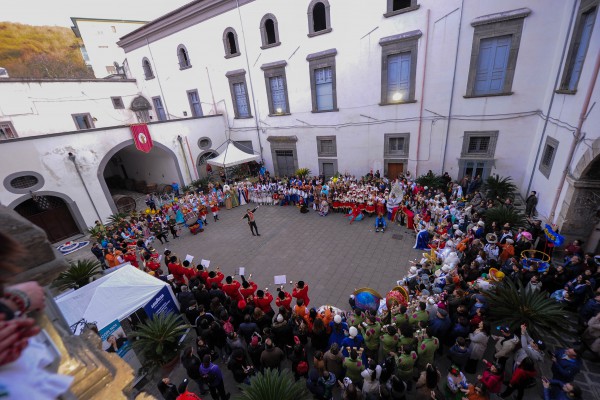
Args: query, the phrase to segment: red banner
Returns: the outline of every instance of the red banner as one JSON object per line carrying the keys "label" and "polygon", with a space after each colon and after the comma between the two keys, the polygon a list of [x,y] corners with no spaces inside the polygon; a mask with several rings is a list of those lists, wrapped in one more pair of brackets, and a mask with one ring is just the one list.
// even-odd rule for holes
{"label": "red banner", "polygon": [[148,153],[153,148],[153,144],[147,124],[143,123],[139,124],[130,125],[130,129],[132,133],[136,148],[141,151]]}

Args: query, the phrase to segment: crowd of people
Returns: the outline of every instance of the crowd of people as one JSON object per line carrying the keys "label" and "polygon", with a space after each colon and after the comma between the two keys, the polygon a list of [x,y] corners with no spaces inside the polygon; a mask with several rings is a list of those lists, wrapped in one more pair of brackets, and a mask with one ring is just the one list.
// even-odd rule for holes
{"label": "crowd of people", "polygon": [[[187,320],[196,328],[197,345],[185,351],[181,361],[191,379],[216,400],[230,398],[223,384],[223,370],[228,369],[236,382],[246,385],[253,374],[266,368],[280,369],[289,363],[296,379],[304,379],[311,393],[318,399],[331,399],[334,390],[340,390],[344,399],[404,399],[410,392],[415,399],[488,399],[492,395],[522,399],[541,381],[545,399],[581,399],[581,389],[573,382],[581,368],[581,353],[587,351],[597,357],[600,353],[600,301],[598,256],[584,253],[578,240],[565,247],[565,263],[552,263],[543,271],[538,264],[524,265],[520,257],[528,250],[551,251],[552,245],[544,234],[540,222],[530,218],[526,227],[501,226],[486,219],[486,212],[500,203],[512,208],[510,199],[487,199],[479,177],[456,183],[445,173],[443,187],[427,188],[408,175],[391,181],[377,171],[358,178],[348,175],[326,180],[320,177],[279,180],[265,175],[255,182],[217,184],[204,191],[182,194],[175,203],[134,217],[124,226],[115,227],[102,244],[104,261],[111,267],[110,253],[123,252],[117,256],[172,284]],[[410,294],[409,301],[383,313],[361,308],[350,298],[348,313],[327,307],[314,307],[308,296],[308,284],[299,280],[289,294],[282,285],[275,294],[261,289],[248,277],[224,276],[220,271],[192,265],[168,251],[161,256],[148,243],[154,238],[164,241],[178,238],[178,227],[202,219],[201,207],[233,207],[248,203],[298,206],[301,211],[311,207],[322,215],[339,212],[352,222],[374,214],[376,232],[396,223],[416,233],[415,248],[426,250],[422,260],[415,262],[398,282]],[[550,349],[543,338],[531,334],[526,323],[519,327],[489,325],[486,293],[504,279],[522,282],[523,291],[543,291],[579,316],[580,344],[575,348]],[[159,384],[167,399],[176,399],[178,390],[167,380]],[[551,378],[541,374],[543,364],[551,364]],[[489,344],[494,346],[493,358],[483,359]],[[441,358],[449,359],[450,368],[441,369]],[[527,211],[535,216],[535,206]]]}

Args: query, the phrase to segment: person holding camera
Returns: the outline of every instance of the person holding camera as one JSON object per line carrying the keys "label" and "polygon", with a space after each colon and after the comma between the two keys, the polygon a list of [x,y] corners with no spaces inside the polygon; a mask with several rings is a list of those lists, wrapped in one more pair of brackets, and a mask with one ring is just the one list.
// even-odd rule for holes
{"label": "person holding camera", "polygon": [[210,354],[205,354],[200,367],[200,373],[203,381],[208,385],[211,396],[215,400],[229,400],[230,394],[225,391],[223,380],[223,375],[220,369],[217,365],[212,363]]}

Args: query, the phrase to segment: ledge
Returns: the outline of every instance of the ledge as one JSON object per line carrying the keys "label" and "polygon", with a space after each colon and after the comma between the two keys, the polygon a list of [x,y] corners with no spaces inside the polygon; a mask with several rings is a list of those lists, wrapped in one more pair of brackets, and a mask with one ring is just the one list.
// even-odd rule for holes
{"label": "ledge", "polygon": [[380,106],[400,105],[404,104],[408,104],[417,103],[417,100],[406,100],[408,101],[390,102],[380,102],[379,105]]}
{"label": "ledge", "polygon": [[233,118],[235,119],[252,119],[253,117],[251,114],[250,116],[241,117],[237,116]]}
{"label": "ledge", "polygon": [[471,26],[475,27],[476,26],[500,22],[516,19],[524,18],[531,14],[532,10],[527,7],[499,13],[490,14],[475,18],[471,23]]}
{"label": "ledge", "polygon": [[184,66],[180,66],[180,68],[178,69],[183,70],[190,69],[192,67],[191,63],[190,65]]}
{"label": "ledge", "polygon": [[228,59],[240,56],[241,54],[242,53],[238,52],[233,54],[228,54],[223,57],[226,59]]}
{"label": "ledge", "polygon": [[288,116],[292,114],[288,112],[289,113],[279,113],[281,114],[277,113],[274,114],[270,113],[267,115],[270,117],[277,117]]}
{"label": "ledge", "polygon": [[243,69],[237,69],[239,70],[235,70],[226,72],[225,76],[228,77],[243,75],[247,74],[245,73],[247,72]]}
{"label": "ledge", "polygon": [[337,49],[335,48],[334,48],[326,50],[315,53],[309,54],[306,56],[306,60],[309,61],[330,57],[333,57],[337,55]]}
{"label": "ledge", "polygon": [[412,6],[401,9],[400,10],[390,11],[383,14],[384,17],[387,18],[406,13],[417,10],[420,8],[420,4],[416,4],[415,6]]}
{"label": "ledge", "polygon": [[326,113],[333,112],[337,112],[340,110],[337,108],[333,108],[335,109],[327,110],[313,110],[310,112],[315,113]]}
{"label": "ledge", "polygon": [[416,40],[422,36],[422,32],[419,30],[415,30],[407,32],[396,35],[385,37],[380,39],[379,44],[382,46],[384,46],[392,44],[403,41]]}
{"label": "ledge", "polygon": [[557,89],[559,90],[555,90],[555,93],[560,94],[571,95],[575,95],[577,92],[577,90],[561,89]]}
{"label": "ledge", "polygon": [[270,136],[265,139],[271,143],[294,143],[298,141],[298,140],[297,136],[294,135],[290,136]]}
{"label": "ledge", "polygon": [[147,81],[150,80],[155,79],[155,76],[150,76],[152,77],[145,77],[146,82]]}
{"label": "ledge", "polygon": [[464,95],[463,98],[467,99],[471,98],[475,98],[494,97],[509,96],[514,94],[514,92],[510,91],[512,92],[496,93],[491,94],[487,94],[473,95],[475,94],[469,95]]}
{"label": "ledge", "polygon": [[267,49],[279,46],[281,43],[282,42],[278,41],[275,43],[269,44],[261,46],[260,48],[264,50],[265,49]]}
{"label": "ledge", "polygon": [[306,35],[310,38],[321,35],[329,33],[332,31],[332,28],[328,28],[317,32],[313,32]]}
{"label": "ledge", "polygon": [[264,71],[267,70],[272,69],[285,67],[287,64],[288,63],[284,60],[279,60],[281,61],[277,61],[263,64],[260,68]]}

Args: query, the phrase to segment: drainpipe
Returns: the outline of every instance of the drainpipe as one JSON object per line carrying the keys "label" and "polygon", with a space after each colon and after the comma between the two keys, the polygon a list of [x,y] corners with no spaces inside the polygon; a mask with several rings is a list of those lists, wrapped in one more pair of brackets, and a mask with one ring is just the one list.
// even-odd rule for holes
{"label": "drainpipe", "polygon": [[244,29],[242,19],[239,2],[239,0],[236,0],[236,3],[242,32],[242,36],[244,44],[244,51],[246,63],[248,69],[248,73],[250,86],[250,91],[252,95],[252,101],[254,109],[254,113],[255,127],[259,143],[259,147],[261,159],[261,161],[264,165],[263,152],[263,148],[260,135],[260,131],[258,117],[258,110],[256,106],[255,97],[253,87],[252,72],[250,68],[247,49]]}
{"label": "drainpipe", "polygon": [[[558,68],[548,108],[546,115],[548,118],[545,119],[543,128],[540,140],[538,144],[537,152],[529,180],[528,186],[525,195],[526,196],[530,193],[533,179],[535,172],[535,167],[537,164],[541,153],[542,147],[552,108],[554,99],[556,94],[555,90],[558,86],[559,81],[561,73],[561,63]],[[561,56],[560,60],[565,60],[565,55],[567,50],[567,46],[569,41],[569,34],[571,31],[572,25],[576,15],[577,5],[576,0],[573,4],[571,17],[565,38],[565,39]]]}
{"label": "drainpipe", "polygon": [[180,134],[177,137],[178,142],[179,142],[182,153],[184,159],[186,170],[187,170],[190,181],[191,183],[192,179],[192,176],[187,159],[186,155],[185,154],[185,150],[183,144],[183,139]]}
{"label": "drainpipe", "polygon": [[429,34],[430,13],[430,9],[428,9],[426,14],[425,47],[424,63],[423,68],[422,76],[421,95],[421,99],[419,117],[419,124],[417,136],[416,156],[415,171],[415,176],[418,177],[418,168],[419,156],[420,142],[422,127],[423,120],[422,119],[424,107],[425,93],[424,88],[425,86],[426,72],[428,53],[427,54]]}
{"label": "drainpipe", "polygon": [[444,141],[444,148],[442,162],[442,173],[444,170],[448,140],[450,129],[453,103],[456,78],[457,67],[459,48],[461,34],[461,30],[463,18],[464,0],[461,1],[460,16],[458,30],[458,36],[457,40],[455,57],[454,66],[453,78],[451,88],[451,96],[449,106],[447,127],[445,136]]}
{"label": "drainpipe", "polygon": [[[164,94],[156,64],[153,57],[152,51],[149,44],[148,38],[146,36],[146,42],[152,61],[157,80],[163,103],[163,106],[167,115],[167,119],[170,120],[171,115],[168,109],[167,102]],[[158,115],[157,118],[158,120]]]}
{"label": "drainpipe", "polygon": [[[187,136],[186,135],[185,140],[191,161],[194,161],[193,157],[189,143]],[[199,176],[195,161],[192,164],[193,166],[196,178],[197,179],[199,179]]]}
{"label": "drainpipe", "polygon": [[581,130],[586,118],[591,97],[593,93],[600,69],[600,52],[597,53],[596,61],[590,82],[589,83],[588,89],[581,111],[575,135],[572,141],[565,167],[562,173],[550,213],[550,218],[553,223],[555,214],[555,213],[562,190],[573,159],[576,148],[582,138]]}
{"label": "drainpipe", "polygon": [[68,159],[73,162],[73,164],[78,175],[84,188],[97,216],[98,220],[98,221],[102,222],[102,220],[91,195],[86,185],[81,173],[78,165],[76,161],[76,157],[72,152],[68,152]]}

